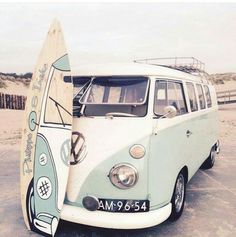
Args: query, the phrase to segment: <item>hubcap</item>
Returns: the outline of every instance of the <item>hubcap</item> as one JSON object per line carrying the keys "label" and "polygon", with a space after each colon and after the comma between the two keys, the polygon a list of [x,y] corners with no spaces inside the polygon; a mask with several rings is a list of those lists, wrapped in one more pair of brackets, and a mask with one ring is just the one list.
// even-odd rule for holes
{"label": "hubcap", "polygon": [[211,154],[211,159],[213,165],[215,161],[215,157],[216,151],[214,149],[212,149]]}
{"label": "hubcap", "polygon": [[184,177],[181,173],[178,177],[176,184],[175,191],[175,204],[176,212],[179,212],[180,211],[183,204],[185,188],[185,184]]}

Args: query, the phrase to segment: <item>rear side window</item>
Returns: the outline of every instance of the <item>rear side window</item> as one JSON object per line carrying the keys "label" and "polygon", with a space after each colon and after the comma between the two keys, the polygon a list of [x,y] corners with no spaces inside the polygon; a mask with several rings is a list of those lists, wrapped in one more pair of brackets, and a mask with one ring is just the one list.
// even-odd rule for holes
{"label": "rear side window", "polygon": [[206,85],[204,85],[205,95],[206,100],[208,109],[210,107],[212,107],[212,103],[210,94],[209,87]]}
{"label": "rear side window", "polygon": [[206,108],[205,97],[204,99],[203,89],[201,85],[199,84],[197,84],[196,88],[197,86],[197,89],[198,95],[200,107],[200,109],[205,109]]}
{"label": "rear side window", "polygon": [[154,108],[154,112],[155,114],[160,116],[164,114],[164,108],[169,105],[171,105],[175,107],[177,111],[177,115],[179,115],[187,113],[186,103],[184,95],[182,83],[178,82],[164,81],[157,81],[155,87],[155,95]]}
{"label": "rear side window", "polygon": [[193,83],[191,83],[187,82],[186,85],[187,85],[187,89],[189,98],[190,107],[192,112],[197,111],[198,109],[198,107],[196,95]]}

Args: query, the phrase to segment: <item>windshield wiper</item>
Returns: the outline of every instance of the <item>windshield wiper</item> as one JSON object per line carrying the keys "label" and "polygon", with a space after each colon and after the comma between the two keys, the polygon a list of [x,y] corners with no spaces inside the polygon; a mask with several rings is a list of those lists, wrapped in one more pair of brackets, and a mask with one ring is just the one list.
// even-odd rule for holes
{"label": "windshield wiper", "polygon": [[118,117],[137,117],[137,115],[132,114],[128,113],[114,112],[108,112],[110,113],[106,113],[105,116],[108,117],[115,117],[113,116]]}

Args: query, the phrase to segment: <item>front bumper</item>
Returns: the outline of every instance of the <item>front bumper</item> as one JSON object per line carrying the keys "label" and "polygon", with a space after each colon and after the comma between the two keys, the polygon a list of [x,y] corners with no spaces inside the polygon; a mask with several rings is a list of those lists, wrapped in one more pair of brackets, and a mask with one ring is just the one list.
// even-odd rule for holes
{"label": "front bumper", "polygon": [[89,211],[84,208],[69,205],[65,204],[64,205],[61,212],[61,219],[68,221],[86,225],[94,226],[99,227],[119,229],[138,229],[145,228],[157,225],[161,223],[167,219],[171,213],[171,202],[169,204],[161,208],[147,212],[133,213],[115,213],[100,211]]}

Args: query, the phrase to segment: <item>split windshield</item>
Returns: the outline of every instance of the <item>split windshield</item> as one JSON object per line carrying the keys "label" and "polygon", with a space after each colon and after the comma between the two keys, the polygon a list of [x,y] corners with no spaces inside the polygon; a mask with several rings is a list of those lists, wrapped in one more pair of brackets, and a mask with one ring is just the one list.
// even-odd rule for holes
{"label": "split windshield", "polygon": [[148,78],[144,77],[97,77],[93,79],[91,84],[87,90],[80,99],[80,103],[85,105],[84,114],[86,116],[104,116],[109,113],[113,114],[119,117],[131,115],[140,116],[145,116],[147,111],[147,106],[148,82]]}

